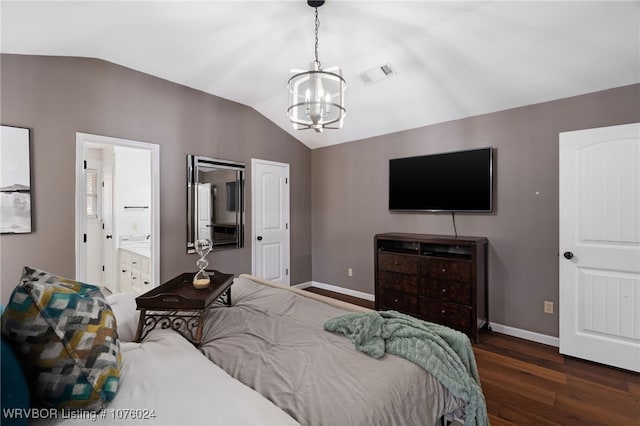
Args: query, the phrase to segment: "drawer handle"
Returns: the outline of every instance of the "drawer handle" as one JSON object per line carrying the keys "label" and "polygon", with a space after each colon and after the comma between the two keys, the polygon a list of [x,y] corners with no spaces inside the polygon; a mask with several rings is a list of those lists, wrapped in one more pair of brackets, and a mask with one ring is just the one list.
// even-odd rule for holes
{"label": "drawer handle", "polygon": [[445,289],[447,288],[442,288],[441,291],[444,295],[445,294],[447,290]]}
{"label": "drawer handle", "polygon": [[394,299],[394,303],[398,303],[400,301],[397,299],[398,298]]}
{"label": "drawer handle", "polygon": [[122,271],[123,273],[127,272],[124,268]]}
{"label": "drawer handle", "polygon": [[446,268],[442,268],[442,270],[441,270],[443,273],[446,272]]}
{"label": "drawer handle", "polygon": [[144,281],[145,286],[146,285],[149,285],[149,281]]}
{"label": "drawer handle", "polygon": [[444,308],[441,312],[441,315],[445,316],[444,315],[446,314],[446,310]]}
{"label": "drawer handle", "polygon": [[399,262],[396,261],[395,260],[394,265],[398,266],[396,265],[399,265]]}

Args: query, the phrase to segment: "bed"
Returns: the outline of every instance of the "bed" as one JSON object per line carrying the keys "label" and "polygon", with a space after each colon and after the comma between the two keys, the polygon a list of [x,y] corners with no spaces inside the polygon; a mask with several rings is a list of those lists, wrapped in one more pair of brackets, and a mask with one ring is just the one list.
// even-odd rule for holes
{"label": "bed", "polygon": [[84,424],[157,425],[429,425],[452,423],[476,424],[475,417],[466,416],[469,401],[453,391],[451,387],[415,363],[387,353],[378,360],[357,350],[351,340],[343,335],[324,330],[328,322],[351,315],[380,315],[368,309],[242,274],[232,283],[232,306],[215,305],[205,312],[202,345],[198,348],[173,329],[154,329],[139,344],[132,341],[137,319],[134,294],[119,294],[106,298],[116,318],[121,357],[120,380],[114,399],[99,412],[43,411],[29,414],[33,421],[34,413],[41,417],[35,424],[80,425]]}
{"label": "bed", "polygon": [[234,425],[296,426],[297,422],[273,404],[245,385],[234,379],[199,353],[193,345],[173,330],[153,330],[142,343],[126,342],[121,344],[122,361],[120,386],[114,400],[100,412],[59,410],[54,414],[48,411],[41,411],[39,415],[45,417],[31,424],[40,425],[80,426],[92,424],[101,425],[161,425],[165,426]]}
{"label": "bed", "polygon": [[463,403],[455,397],[433,376],[417,365],[399,357],[387,354],[379,360],[355,350],[353,343],[341,334],[330,333],[322,328],[325,321],[352,311],[365,311],[366,309],[296,289],[280,288],[272,283],[243,274],[234,281],[232,288],[232,306],[209,309],[205,320],[203,342],[200,349],[210,360],[236,379],[254,389],[299,422],[307,425],[435,425],[444,418],[449,421],[460,420],[464,417]]}

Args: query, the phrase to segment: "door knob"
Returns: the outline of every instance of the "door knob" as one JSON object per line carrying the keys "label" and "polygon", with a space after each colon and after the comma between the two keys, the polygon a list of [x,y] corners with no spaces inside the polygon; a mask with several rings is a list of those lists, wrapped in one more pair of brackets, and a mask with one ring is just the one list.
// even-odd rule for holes
{"label": "door knob", "polygon": [[573,258],[574,256],[573,252],[567,251],[563,253],[563,256],[567,259],[569,260]]}
{"label": "door knob", "polygon": [[257,240],[260,241],[262,241],[263,237],[261,236],[257,236]]}

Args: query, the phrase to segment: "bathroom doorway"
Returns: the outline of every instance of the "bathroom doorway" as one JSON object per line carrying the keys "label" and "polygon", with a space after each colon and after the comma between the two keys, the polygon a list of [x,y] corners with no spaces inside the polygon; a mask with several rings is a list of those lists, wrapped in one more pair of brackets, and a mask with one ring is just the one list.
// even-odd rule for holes
{"label": "bathroom doorway", "polygon": [[82,133],[76,133],[76,279],[105,288],[110,292],[134,291],[140,294],[158,285],[159,277],[159,146],[155,144]]}

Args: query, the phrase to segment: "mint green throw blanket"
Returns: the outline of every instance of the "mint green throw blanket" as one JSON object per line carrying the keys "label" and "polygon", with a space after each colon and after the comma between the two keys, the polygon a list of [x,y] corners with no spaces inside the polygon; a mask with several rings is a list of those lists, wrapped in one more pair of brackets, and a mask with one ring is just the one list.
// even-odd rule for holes
{"label": "mint green throw blanket", "polygon": [[434,376],[455,396],[465,402],[465,425],[488,426],[486,406],[480,383],[476,362],[469,339],[465,334],[437,324],[427,322],[393,311],[380,311],[364,313],[350,313],[327,320],[323,325],[326,330],[344,334],[354,342],[356,349],[375,358],[381,358],[386,352],[406,359],[418,365]]}

